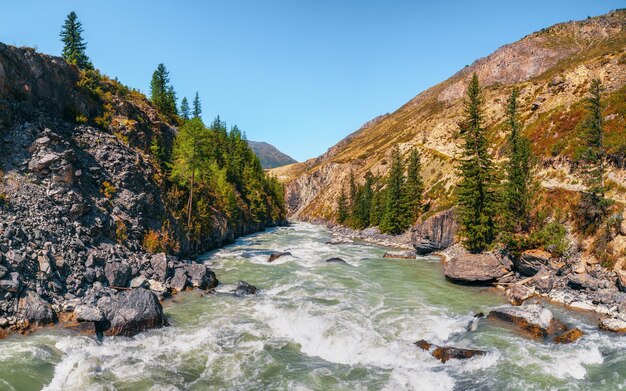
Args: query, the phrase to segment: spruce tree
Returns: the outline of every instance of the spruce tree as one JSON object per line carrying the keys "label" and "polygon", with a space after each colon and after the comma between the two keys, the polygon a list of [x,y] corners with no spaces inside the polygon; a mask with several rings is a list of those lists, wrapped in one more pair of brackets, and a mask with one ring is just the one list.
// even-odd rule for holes
{"label": "spruce tree", "polygon": [[507,148],[509,160],[506,166],[506,181],[504,189],[504,226],[507,231],[513,233],[526,232],[530,228],[531,220],[531,209],[534,192],[533,167],[534,161],[529,140],[521,134],[522,126],[519,118],[518,107],[519,90],[515,87],[512,91],[507,104],[508,125],[510,130]]}
{"label": "spruce tree", "polygon": [[186,97],[183,97],[180,108],[181,117],[185,120],[189,120],[190,118],[190,107],[188,101]]}
{"label": "spruce tree", "polygon": [[495,170],[489,151],[489,143],[485,133],[483,113],[483,98],[477,75],[474,74],[467,88],[467,96],[465,102],[465,117],[460,126],[460,134],[463,140],[461,156],[459,157],[460,163],[458,167],[460,179],[458,186],[458,200],[460,216],[460,221],[465,247],[472,252],[479,252],[484,250],[492,244],[496,236],[496,225],[495,221],[496,209],[496,197],[494,189],[494,180]]}
{"label": "spruce tree", "polygon": [[194,118],[199,118],[202,112],[200,99],[199,96],[198,92],[196,92],[193,103],[193,111],[192,113]]}
{"label": "spruce tree", "polygon": [[86,54],[86,42],[83,41],[82,35],[83,31],[82,24],[78,19],[76,14],[73,10],[67,17],[60,33],[60,38],[64,45],[62,53],[62,57],[69,63],[77,65],[81,69],[93,69],[93,66],[90,60]]}
{"label": "spruce tree", "polygon": [[404,218],[404,209],[402,200],[402,196],[404,185],[403,166],[398,145],[392,150],[391,161],[391,165],[386,182],[385,197],[385,205],[384,212],[380,226],[382,232],[396,235],[401,233],[406,229]]}
{"label": "spruce tree", "polygon": [[175,91],[170,84],[169,73],[162,62],[153,73],[150,85],[150,100],[161,113],[170,117],[177,114]]}
{"label": "spruce tree", "polygon": [[374,179],[371,172],[367,172],[365,176],[366,181],[362,187],[361,185],[357,191],[357,194],[355,208],[353,215],[354,224],[355,228],[362,229],[368,227],[370,224],[370,217],[373,194],[373,183]]}
{"label": "spruce tree", "polygon": [[605,219],[613,202],[605,197],[605,187],[604,182],[606,150],[604,144],[604,135],[601,94],[602,90],[601,82],[597,79],[592,79],[590,89],[590,96],[587,100],[588,114],[583,124],[583,144],[582,163],[587,189],[582,195],[579,207],[577,211],[579,227],[584,233],[593,233]]}
{"label": "spruce tree", "polygon": [[416,148],[413,148],[410,153],[407,171],[407,176],[403,194],[404,208],[406,216],[405,217],[405,225],[409,226],[413,224],[421,212],[424,187],[420,171],[421,171],[421,161],[419,153]]}
{"label": "spruce tree", "polygon": [[349,215],[347,200],[345,193],[342,188],[342,190],[337,201],[338,205],[338,220],[337,220],[339,224],[343,224],[348,219]]}

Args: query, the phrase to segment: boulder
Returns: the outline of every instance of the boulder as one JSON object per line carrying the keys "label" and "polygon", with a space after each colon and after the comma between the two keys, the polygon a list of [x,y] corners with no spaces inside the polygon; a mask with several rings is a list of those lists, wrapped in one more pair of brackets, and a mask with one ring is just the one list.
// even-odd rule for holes
{"label": "boulder", "polygon": [[330,258],[326,260],[325,261],[325,262],[330,263],[336,263],[343,264],[347,264],[347,262],[346,261],[342,259],[337,257],[332,257],[334,258]]}
{"label": "boulder", "polygon": [[101,322],[105,320],[105,316],[103,312],[99,308],[95,306],[85,305],[79,305],[74,309],[74,313],[76,316],[76,320],[80,322]]}
{"label": "boulder", "polygon": [[416,251],[408,250],[407,251],[385,252],[382,258],[403,259],[416,259],[417,255]]}
{"label": "boulder", "polygon": [[[14,273],[9,273],[9,278],[7,278],[0,280],[0,290],[3,290],[9,292],[16,293],[19,289],[20,286],[19,275],[17,272],[12,272]],[[6,274],[5,277],[7,277]]]}
{"label": "boulder", "polygon": [[593,277],[586,273],[580,274],[573,274],[569,275],[567,283],[570,288],[578,290],[587,289],[592,290],[596,290],[608,287],[608,281],[601,280]]}
{"label": "boulder", "polygon": [[617,277],[616,281],[616,285],[621,292],[625,292],[626,294],[626,272],[620,270],[616,272]]}
{"label": "boulder", "polygon": [[289,252],[272,252],[269,257],[267,262],[270,263],[281,257],[285,256],[289,256],[293,255]]}
{"label": "boulder", "polygon": [[149,288],[149,283],[147,279],[142,275],[136,277],[131,280],[129,286],[134,289],[139,288]]}
{"label": "boulder", "polygon": [[551,258],[551,254],[545,251],[538,249],[524,251],[514,262],[515,268],[520,274],[528,276],[533,276],[539,272],[543,268],[548,267]]}
{"label": "boulder", "polygon": [[414,343],[421,349],[427,351],[429,351],[431,355],[439,360],[444,363],[451,359],[466,359],[471,358],[478,355],[483,355],[487,352],[481,350],[469,349],[457,348],[453,347],[439,346],[431,343],[425,340],[421,340]]}
{"label": "boulder", "polygon": [[56,316],[49,303],[42,299],[36,292],[28,290],[19,299],[18,307],[22,314],[22,319],[26,320],[30,323],[43,325],[44,324],[54,323],[56,319]]}
{"label": "boulder", "polygon": [[167,324],[162,307],[156,295],[148,290],[141,288],[119,292],[113,296],[108,296],[101,298],[98,302],[98,307],[104,315],[108,324],[104,327],[104,334],[108,336],[114,336],[118,335],[131,337],[143,331],[156,328],[162,327]]}
{"label": "boulder", "polygon": [[6,275],[8,274],[9,270],[4,266],[0,265],[0,279],[1,279]]}
{"label": "boulder", "polygon": [[612,318],[605,318],[600,321],[599,325],[600,329],[611,331],[615,332],[626,333],[626,322],[620,319]]}
{"label": "boulder", "polygon": [[161,281],[165,281],[168,276],[170,272],[167,256],[163,253],[159,253],[152,256],[150,260],[150,264],[154,272],[154,277]]}
{"label": "boulder", "polygon": [[549,270],[544,268],[542,269],[536,274],[532,277],[532,282],[536,290],[540,293],[546,294],[550,292],[553,288],[555,283],[555,279]]}
{"label": "boulder", "polygon": [[110,262],[105,265],[104,270],[105,276],[110,286],[121,287],[125,287],[131,274],[131,269],[129,265],[125,263],[121,262]]}
{"label": "boulder", "polygon": [[559,335],[555,338],[554,342],[558,344],[565,344],[574,342],[579,339],[584,335],[584,332],[577,328],[573,328],[573,329],[568,330],[563,333]]}
{"label": "boulder", "polygon": [[254,286],[244,281],[239,281],[237,288],[232,292],[237,296],[253,295],[256,294],[258,289]]}
{"label": "boulder", "polygon": [[545,338],[555,329],[556,323],[550,310],[537,304],[530,304],[516,307],[508,306],[495,307],[488,315],[488,319],[495,319],[504,321],[515,325],[524,332],[534,337]]}
{"label": "boulder", "polygon": [[444,270],[445,277],[453,281],[461,283],[480,284],[489,283],[502,277],[510,271],[504,266],[493,253],[483,253],[481,254],[461,254],[454,257],[445,265]]}
{"label": "boulder", "polygon": [[202,289],[211,289],[216,287],[219,282],[216,277],[214,272],[209,269],[206,265],[198,263],[194,263],[185,266],[185,270],[189,277],[192,286]]}
{"label": "boulder", "polygon": [[528,287],[524,285],[519,284],[515,284],[508,290],[507,295],[511,304],[515,306],[521,306],[525,300],[531,297],[535,294],[535,287]]}
{"label": "boulder", "polygon": [[424,221],[415,225],[411,230],[412,234],[411,240],[417,254],[423,255],[444,249],[450,246],[454,243],[456,233],[458,229],[458,225],[455,218],[453,209],[437,213]]}
{"label": "boulder", "polygon": [[177,292],[182,292],[187,287],[188,283],[188,276],[186,271],[182,268],[176,268],[173,276],[170,282],[170,286]]}

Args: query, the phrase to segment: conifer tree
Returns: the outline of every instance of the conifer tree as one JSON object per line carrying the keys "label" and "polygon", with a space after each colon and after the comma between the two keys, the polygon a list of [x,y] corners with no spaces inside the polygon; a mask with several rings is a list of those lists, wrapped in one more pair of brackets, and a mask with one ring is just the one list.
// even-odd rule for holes
{"label": "conifer tree", "polygon": [[163,114],[170,117],[177,114],[176,99],[175,93],[173,88],[170,84],[169,73],[163,63],[160,63],[157,67],[152,76],[150,87],[151,92],[150,99],[157,109]]}
{"label": "conifer tree", "polygon": [[86,42],[83,41],[82,35],[83,31],[82,24],[78,19],[76,14],[73,10],[67,17],[60,33],[60,38],[64,45],[62,53],[63,58],[69,63],[77,65],[81,69],[93,69],[93,66],[90,60],[86,54]]}
{"label": "conifer tree", "polygon": [[419,153],[416,148],[413,148],[410,153],[407,171],[407,176],[403,194],[404,210],[405,208],[406,218],[405,225],[409,226],[415,222],[421,211],[424,187],[420,171],[421,171],[421,161]]}
{"label": "conifer tree", "polygon": [[337,220],[339,224],[342,224],[348,219],[349,215],[347,200],[345,193],[342,188],[342,190],[337,201],[338,203],[338,220]]}
{"label": "conifer tree", "polygon": [[196,92],[193,103],[193,111],[192,113],[194,118],[199,118],[202,112],[200,99],[199,96],[198,92]]}
{"label": "conifer tree", "polygon": [[608,214],[611,201],[605,197],[604,175],[605,171],[604,162],[606,155],[606,150],[604,144],[604,135],[601,94],[602,90],[601,82],[597,79],[592,79],[590,89],[590,96],[587,100],[588,114],[583,124],[583,146],[582,161],[587,189],[582,195],[579,207],[577,211],[580,229],[586,233],[593,233],[604,220]]}
{"label": "conifer tree", "polygon": [[199,119],[195,118],[185,122],[178,132],[174,142],[172,154],[172,165],[171,178],[178,180],[189,188],[189,194],[187,204],[188,227],[192,225],[192,212],[194,193],[194,187],[197,178],[202,176],[202,170],[205,166],[207,155],[206,151],[209,138],[208,131]]}
{"label": "conifer tree", "polygon": [[181,102],[180,112],[183,119],[184,120],[189,120],[190,118],[190,109],[188,101],[186,97],[183,97],[182,101]]}
{"label": "conifer tree", "polygon": [[509,160],[506,166],[506,174],[507,178],[504,189],[504,227],[508,232],[515,233],[526,231],[530,228],[531,218],[530,214],[534,192],[533,169],[534,161],[529,140],[521,134],[522,126],[519,118],[518,105],[519,90],[515,87],[512,91],[507,104],[508,125],[510,130],[507,149]]}
{"label": "conifer tree", "polygon": [[374,178],[370,172],[367,172],[365,176],[366,181],[362,187],[361,185],[357,191],[356,201],[353,216],[354,223],[355,228],[362,229],[368,227],[370,224],[370,217],[373,194],[373,182]]}
{"label": "conifer tree", "polygon": [[404,211],[402,200],[402,195],[404,187],[403,166],[398,145],[392,150],[391,161],[391,165],[386,182],[385,197],[385,205],[384,214],[380,226],[382,232],[396,235],[401,233],[405,230]]}
{"label": "conifer tree", "polygon": [[461,156],[459,157],[460,163],[458,167],[460,178],[460,182],[458,186],[458,200],[460,216],[460,221],[465,247],[472,252],[479,252],[484,250],[493,243],[496,236],[496,225],[495,221],[496,209],[496,197],[494,189],[494,167],[489,151],[489,145],[485,132],[483,114],[483,98],[477,75],[474,74],[467,88],[467,96],[465,102],[465,117],[460,126],[460,134],[463,140]]}

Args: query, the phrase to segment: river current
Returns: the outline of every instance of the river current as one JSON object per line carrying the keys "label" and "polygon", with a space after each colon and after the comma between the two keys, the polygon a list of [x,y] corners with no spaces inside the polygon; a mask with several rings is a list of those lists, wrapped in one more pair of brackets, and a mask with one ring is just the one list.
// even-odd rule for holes
{"label": "river current", "polygon": [[[383,259],[384,248],[362,244],[329,245],[330,234],[324,227],[295,222],[291,227],[278,228],[240,239],[234,244],[201,257],[215,271],[221,283],[216,294],[204,295],[198,290],[181,293],[163,304],[171,326],[146,332],[133,338],[105,338],[101,344],[93,338],[54,328],[41,330],[26,337],[15,335],[0,342],[0,390],[369,390],[626,390],[626,337],[599,331],[592,316],[551,306],[555,316],[582,329],[587,334],[574,344],[560,345],[529,339],[503,324],[482,319],[474,332],[466,330],[475,313],[488,312],[491,307],[505,303],[505,299],[492,288],[453,285],[444,279],[439,259],[435,257],[421,257],[416,260]],[[421,339],[448,346],[477,348],[489,352],[484,356],[441,363],[413,344]],[[235,297],[229,293],[242,279],[261,289],[257,296]],[[288,251],[292,254],[267,264],[271,251]],[[330,257],[342,257],[348,264],[323,262]]]}

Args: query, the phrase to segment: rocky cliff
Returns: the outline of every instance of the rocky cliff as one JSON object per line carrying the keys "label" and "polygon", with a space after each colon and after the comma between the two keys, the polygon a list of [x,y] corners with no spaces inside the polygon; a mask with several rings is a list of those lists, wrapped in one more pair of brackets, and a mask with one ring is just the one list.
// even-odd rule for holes
{"label": "rocky cliff", "polygon": [[[215,210],[212,234],[195,241],[189,239],[167,207],[162,166],[149,151],[154,139],[160,140],[160,153],[169,154],[177,125],[163,118],[141,94],[107,78],[81,72],[60,58],[44,55],[27,48],[17,48],[0,44],[0,329],[27,330],[34,324],[44,324],[68,317],[76,307],[81,308],[80,320],[87,321],[98,331],[128,335],[142,330],[144,325],[164,325],[159,303],[153,296],[166,297],[172,290],[179,291],[192,286],[208,289],[218,284],[214,274],[207,267],[183,259],[231,241],[237,236],[262,229],[273,222],[257,222],[235,226],[228,224],[223,212]],[[163,225],[168,225],[170,237],[157,239],[174,243],[172,247],[173,256],[145,253],[144,246],[148,232],[161,232]],[[117,319],[116,314],[121,308],[146,319]],[[150,294],[130,294],[121,296],[116,292],[130,288],[149,289]]]}
{"label": "rocky cliff", "polygon": [[609,175],[612,185],[609,195],[619,202],[626,203],[626,114],[626,49],[626,10],[618,10],[605,15],[581,21],[562,23],[529,35],[517,42],[504,46],[488,56],[463,69],[447,80],[423,92],[393,113],[376,118],[317,158],[273,170],[274,174],[286,183],[289,215],[297,219],[334,221],[336,217],[336,201],[342,189],[348,186],[349,173],[353,171],[358,181],[362,181],[366,172],[385,174],[389,166],[389,156],[392,146],[398,144],[404,154],[414,145],[422,154],[422,175],[425,179],[427,200],[432,206],[430,214],[449,208],[456,180],[455,159],[458,149],[458,123],[462,115],[465,86],[474,72],[484,87],[486,124],[490,128],[495,147],[494,153],[501,158],[505,136],[505,102],[513,86],[519,86],[522,117],[525,124],[525,132],[531,139],[535,153],[542,158],[540,177],[546,189],[578,191],[583,188],[572,158],[577,145],[578,126],[584,117],[584,100],[591,78],[599,78],[604,85],[606,142],[611,163]]}

